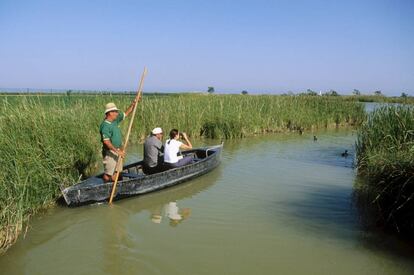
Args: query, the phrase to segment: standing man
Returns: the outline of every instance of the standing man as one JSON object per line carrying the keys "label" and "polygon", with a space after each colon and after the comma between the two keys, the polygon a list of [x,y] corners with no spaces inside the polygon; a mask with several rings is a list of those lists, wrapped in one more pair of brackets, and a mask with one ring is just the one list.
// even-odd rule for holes
{"label": "standing man", "polygon": [[144,165],[143,170],[145,174],[152,174],[163,171],[162,170],[163,155],[164,147],[162,143],[163,132],[161,128],[157,127],[152,130],[151,134],[147,138],[144,143]]}
{"label": "standing man", "polygon": [[100,130],[101,140],[103,144],[102,152],[103,156],[103,161],[104,171],[103,180],[106,182],[115,181],[115,173],[117,170],[117,163],[119,157],[125,157],[125,153],[122,147],[122,134],[119,125],[132,111],[135,105],[140,99],[137,95],[134,99],[131,104],[125,112],[119,112],[119,110],[114,103],[110,103],[106,104],[105,109],[105,117],[104,121],[100,124]]}

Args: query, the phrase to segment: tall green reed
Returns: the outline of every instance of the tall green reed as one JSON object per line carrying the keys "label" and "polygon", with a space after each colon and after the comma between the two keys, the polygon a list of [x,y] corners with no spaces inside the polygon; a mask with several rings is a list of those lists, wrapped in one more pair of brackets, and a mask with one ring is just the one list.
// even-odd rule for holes
{"label": "tall green reed", "polygon": [[362,191],[369,193],[379,212],[382,217],[381,220],[388,227],[392,227],[398,231],[407,232],[414,232],[414,180],[414,107],[410,106],[386,106],[375,110],[369,115],[367,121],[359,128],[356,146],[358,172],[367,178],[366,183]]}
{"label": "tall green reed", "polygon": [[82,106],[75,105],[70,108],[61,108],[65,105],[49,105],[23,98],[21,102],[15,105],[5,102],[1,105],[0,126],[0,222],[0,247],[6,247],[14,241],[28,217],[49,204],[59,195],[59,184],[71,184],[77,180],[81,174],[86,174],[96,162],[97,154],[96,148],[98,144],[95,140],[90,138],[96,131],[88,123],[84,124],[86,117],[77,115],[82,111]]}

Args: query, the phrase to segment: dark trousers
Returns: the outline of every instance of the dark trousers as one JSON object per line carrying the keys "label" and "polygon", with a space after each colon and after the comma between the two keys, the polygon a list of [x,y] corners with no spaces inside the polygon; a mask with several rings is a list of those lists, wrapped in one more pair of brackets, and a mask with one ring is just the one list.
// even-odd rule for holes
{"label": "dark trousers", "polygon": [[193,158],[191,156],[187,156],[177,161],[179,162],[173,163],[164,163],[164,165],[168,167],[170,169],[180,167],[185,165],[190,164],[193,162]]}
{"label": "dark trousers", "polygon": [[157,173],[164,171],[163,166],[164,165],[158,165],[154,167],[149,167],[145,165],[143,167],[143,172],[148,175],[154,174]]}

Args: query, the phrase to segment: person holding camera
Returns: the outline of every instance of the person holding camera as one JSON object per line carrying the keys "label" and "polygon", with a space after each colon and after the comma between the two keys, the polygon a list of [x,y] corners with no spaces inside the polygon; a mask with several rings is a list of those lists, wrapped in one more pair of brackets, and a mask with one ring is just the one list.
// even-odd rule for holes
{"label": "person holding camera", "polygon": [[[183,166],[192,163],[193,159],[191,156],[183,157],[180,153],[180,149],[188,150],[192,149],[192,145],[185,132],[181,133],[176,129],[172,129],[169,134],[169,138],[166,142],[164,148],[164,165],[168,168],[175,168]],[[184,142],[180,141],[180,136]]]}

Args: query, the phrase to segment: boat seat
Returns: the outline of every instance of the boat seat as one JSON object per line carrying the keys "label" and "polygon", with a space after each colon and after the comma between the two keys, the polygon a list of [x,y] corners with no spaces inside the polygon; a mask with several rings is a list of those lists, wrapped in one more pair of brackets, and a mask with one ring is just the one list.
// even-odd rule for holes
{"label": "boat seat", "polygon": [[122,176],[124,177],[133,178],[138,178],[142,177],[142,175],[134,173],[130,173],[122,172]]}

